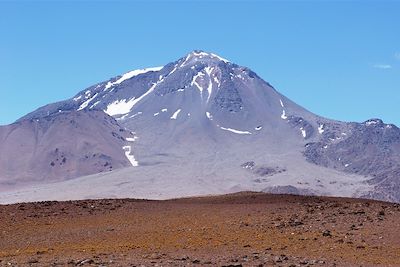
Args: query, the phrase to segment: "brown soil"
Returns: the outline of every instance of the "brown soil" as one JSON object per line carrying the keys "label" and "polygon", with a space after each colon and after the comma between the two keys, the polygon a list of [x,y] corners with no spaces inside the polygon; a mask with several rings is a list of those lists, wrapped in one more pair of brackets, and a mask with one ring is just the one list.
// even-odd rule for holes
{"label": "brown soil", "polygon": [[215,266],[400,266],[400,205],[366,200],[261,194],[257,193],[240,193],[232,195],[164,201],[118,200],[98,200],[30,203],[0,206],[0,266],[185,266],[207,265]]}

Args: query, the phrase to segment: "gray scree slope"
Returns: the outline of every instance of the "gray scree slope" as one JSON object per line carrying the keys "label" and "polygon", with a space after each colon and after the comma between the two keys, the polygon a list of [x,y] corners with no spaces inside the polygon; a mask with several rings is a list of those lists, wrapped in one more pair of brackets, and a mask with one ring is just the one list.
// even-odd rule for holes
{"label": "gray scree slope", "polygon": [[[115,146],[115,154],[105,153],[120,164],[112,163],[115,171],[71,179],[50,184],[42,184],[22,190],[13,190],[0,195],[0,202],[27,201],[50,199],[71,199],[113,197],[137,197],[158,199],[185,196],[233,192],[243,190],[253,190],[280,193],[310,194],[365,197],[395,201],[400,201],[399,162],[400,131],[395,125],[388,125],[377,119],[369,120],[363,123],[350,123],[335,121],[318,116],[299,106],[278,92],[249,69],[232,63],[214,54],[201,51],[194,51],[184,57],[163,67],[132,71],[85,89],[70,99],[42,107],[20,119],[18,123],[39,120],[59,114],[104,112],[113,117],[127,134]],[[66,179],[72,177],[60,171],[58,179]],[[129,163],[137,167],[124,168]],[[63,188],[63,192],[57,192],[57,188]],[[101,142],[93,137],[93,142]]]}
{"label": "gray scree slope", "polygon": [[120,127],[115,119],[100,111],[68,111],[52,114],[42,118],[21,121],[10,125],[0,127],[0,185],[1,191],[12,188],[40,183],[56,182],[85,175],[107,171],[123,167],[130,166],[130,162],[124,155],[123,147],[128,145],[126,138],[132,137],[130,132]]}

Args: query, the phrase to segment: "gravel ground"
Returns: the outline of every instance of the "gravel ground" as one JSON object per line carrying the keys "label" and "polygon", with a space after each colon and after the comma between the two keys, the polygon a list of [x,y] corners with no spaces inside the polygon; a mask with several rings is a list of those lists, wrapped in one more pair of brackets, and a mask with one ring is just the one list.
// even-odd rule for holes
{"label": "gravel ground", "polygon": [[236,194],[212,197],[192,198],[163,201],[152,201],[125,199],[119,200],[98,200],[27,203],[0,206],[0,266],[223,266],[400,266],[400,205],[375,201],[340,198],[309,197],[245,192]]}

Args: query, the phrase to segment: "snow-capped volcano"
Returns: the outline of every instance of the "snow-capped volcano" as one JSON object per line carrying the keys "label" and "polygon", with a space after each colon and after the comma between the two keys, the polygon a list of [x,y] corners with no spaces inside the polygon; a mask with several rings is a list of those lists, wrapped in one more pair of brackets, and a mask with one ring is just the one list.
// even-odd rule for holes
{"label": "snow-capped volcano", "polygon": [[[38,118],[60,112],[75,110],[101,110],[114,117],[123,125],[129,125],[133,118],[148,117],[147,121],[163,118],[183,119],[190,116],[194,122],[203,119],[225,122],[229,124],[217,126],[222,130],[230,129],[234,126],[247,128],[243,132],[251,133],[262,129],[264,124],[287,124],[289,113],[306,116],[313,115],[280,94],[249,69],[232,63],[216,54],[199,51],[193,51],[175,62],[159,67],[131,71],[105,82],[97,84],[82,91],[71,99],[44,107],[22,118],[21,120]],[[305,125],[299,128],[299,134],[305,138],[309,137],[313,133],[307,131],[312,129]],[[236,132],[241,132],[239,128]]]}
{"label": "snow-capped volcano", "polygon": [[[134,106],[139,104],[154,91],[158,95],[163,95],[175,92],[182,92],[186,89],[192,88],[198,90],[200,98],[207,102],[211,99],[211,95],[221,87],[222,76],[227,68],[234,65],[218,55],[201,51],[194,51],[175,62],[162,67],[156,67],[131,71],[107,81],[95,85],[82,91],[70,100],[62,102],[62,105],[57,105],[58,111],[55,106],[47,106],[34,112],[23,118],[23,119],[50,114],[66,110],[101,109],[109,115],[120,117],[129,113],[133,110]],[[240,79],[244,78],[239,74]]]}
{"label": "snow-capped volcano", "polygon": [[[370,120],[364,123],[348,123],[335,121],[320,117],[306,110],[282,95],[250,69],[235,64],[215,54],[202,51],[194,51],[179,59],[164,66],[131,71],[83,90],[70,99],[45,106],[21,118],[18,122],[39,120],[57,114],[103,112],[115,118],[121,128],[132,136],[125,138],[112,153],[119,153],[126,159],[119,170],[96,176],[84,177],[52,185],[67,188],[59,199],[111,196],[125,197],[163,198],[214,193],[223,193],[244,190],[347,196],[364,196],[399,201],[400,195],[398,175],[400,168],[400,131],[395,125],[387,125],[377,120]],[[19,177],[3,175],[2,180],[8,182]],[[49,196],[51,189],[43,189],[43,196]]]}

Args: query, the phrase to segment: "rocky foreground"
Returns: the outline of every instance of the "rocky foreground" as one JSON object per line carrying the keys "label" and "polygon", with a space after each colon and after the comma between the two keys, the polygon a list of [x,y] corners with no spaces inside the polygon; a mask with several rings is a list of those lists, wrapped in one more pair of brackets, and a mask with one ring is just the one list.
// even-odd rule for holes
{"label": "rocky foreground", "polygon": [[278,195],[255,193],[240,193],[231,195],[163,201],[124,200],[99,200],[29,203],[0,206],[0,266],[197,266],[201,265],[222,266],[400,266],[400,205],[366,200]]}

